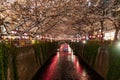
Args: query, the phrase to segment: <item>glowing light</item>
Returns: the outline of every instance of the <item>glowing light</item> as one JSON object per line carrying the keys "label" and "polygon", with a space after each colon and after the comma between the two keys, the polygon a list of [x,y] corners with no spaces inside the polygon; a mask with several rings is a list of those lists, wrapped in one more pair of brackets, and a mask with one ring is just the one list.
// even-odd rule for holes
{"label": "glowing light", "polygon": [[71,56],[72,56],[72,61],[73,63],[75,59],[75,55],[74,57],[73,52]]}
{"label": "glowing light", "polygon": [[84,44],[86,44],[86,41],[84,40],[81,42]]}
{"label": "glowing light", "polygon": [[85,39],[87,37],[83,36],[82,39]]}
{"label": "glowing light", "polygon": [[11,36],[9,34],[8,38],[11,39]]}
{"label": "glowing light", "polygon": [[68,46],[68,52],[71,52],[72,50],[69,44]]}
{"label": "glowing light", "polygon": [[101,30],[98,31],[101,32]]}
{"label": "glowing light", "polygon": [[12,34],[16,34],[18,32],[15,31],[11,31]]}
{"label": "glowing light", "polygon": [[27,33],[24,33],[24,35],[27,35]]}
{"label": "glowing light", "polygon": [[92,36],[92,38],[96,38],[96,36]]}
{"label": "glowing light", "polygon": [[91,38],[93,36],[88,36]]}
{"label": "glowing light", "polygon": [[86,71],[83,71],[82,76],[86,76],[87,75]]}
{"label": "glowing light", "polygon": [[89,0],[86,1],[88,2]]}
{"label": "glowing light", "polygon": [[57,49],[57,52],[61,51],[59,50],[61,49]]}
{"label": "glowing light", "polygon": [[58,53],[57,51],[57,57],[61,56],[60,55],[59,51]]}
{"label": "glowing light", "polygon": [[71,57],[72,56],[68,55],[67,60],[70,61],[71,61]]}
{"label": "glowing light", "polygon": [[35,44],[35,40],[32,40],[32,44]]}
{"label": "glowing light", "polygon": [[117,47],[120,48],[120,42],[117,42]]}
{"label": "glowing light", "polygon": [[115,31],[109,31],[111,32],[106,32],[104,38],[104,40],[114,40]]}
{"label": "glowing light", "polygon": [[91,2],[88,2],[88,6],[91,6]]}
{"label": "glowing light", "polygon": [[15,37],[13,36],[11,36],[11,39],[15,39]]}
{"label": "glowing light", "polygon": [[39,35],[35,36],[38,38],[39,38]]}

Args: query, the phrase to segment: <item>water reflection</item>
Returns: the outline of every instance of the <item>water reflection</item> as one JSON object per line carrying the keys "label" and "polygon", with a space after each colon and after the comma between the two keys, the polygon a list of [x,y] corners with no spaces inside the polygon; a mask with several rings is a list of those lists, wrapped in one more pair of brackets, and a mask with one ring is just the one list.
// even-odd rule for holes
{"label": "water reflection", "polygon": [[[51,62],[50,64],[44,72],[42,76],[43,77],[38,80],[92,80],[94,79],[90,79],[90,75],[88,74],[87,70],[83,68],[81,64],[80,64],[78,59],[74,54],[73,56],[73,51],[68,44],[66,45],[66,44],[64,45],[65,44],[61,45],[60,50],[59,48],[59,52],[57,52],[57,54],[53,57]],[[66,47],[64,46],[67,46],[67,48]],[[66,48],[67,49],[63,49],[65,48]]]}
{"label": "water reflection", "polygon": [[[45,72],[42,77],[42,80],[52,80],[52,77],[54,74],[55,69],[57,65],[56,65],[58,61],[58,56],[59,58],[58,54],[56,55],[52,58],[52,63],[46,68]],[[39,80],[41,80],[40,78]]]}
{"label": "water reflection", "polygon": [[[79,62],[76,56],[73,55],[73,51],[68,44],[62,44],[60,48],[60,52],[57,52],[57,53],[53,59],[52,58],[52,62],[47,69],[46,72],[45,76],[43,77],[44,79],[42,80],[63,80],[61,79],[67,80],[71,79],[72,80],[84,80],[86,79],[82,78],[82,76],[86,76],[84,71],[80,64],[79,63]],[[64,74],[64,75],[61,74],[65,73]]]}

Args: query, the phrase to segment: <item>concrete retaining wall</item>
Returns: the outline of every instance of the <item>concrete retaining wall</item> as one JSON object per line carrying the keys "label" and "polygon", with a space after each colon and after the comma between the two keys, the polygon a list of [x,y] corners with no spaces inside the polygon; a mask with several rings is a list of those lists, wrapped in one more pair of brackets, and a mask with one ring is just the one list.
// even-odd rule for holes
{"label": "concrete retaining wall", "polygon": [[[18,75],[19,80],[32,80],[32,78],[41,66],[40,64],[36,63],[35,55],[34,50],[32,47],[29,48],[25,50],[23,49],[24,50],[20,49],[22,50],[18,52],[17,50],[16,60],[16,64]],[[14,78],[13,71],[12,58],[10,55],[9,60],[8,75],[8,80],[14,80],[14,79],[13,76]]]}

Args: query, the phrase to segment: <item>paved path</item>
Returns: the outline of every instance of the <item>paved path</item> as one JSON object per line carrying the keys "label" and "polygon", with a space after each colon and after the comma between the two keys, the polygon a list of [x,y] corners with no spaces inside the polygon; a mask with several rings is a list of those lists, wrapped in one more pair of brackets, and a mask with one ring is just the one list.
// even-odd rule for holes
{"label": "paved path", "polygon": [[37,75],[37,79],[33,79],[36,80],[103,80],[100,76],[88,67],[82,60],[78,60],[78,56],[77,58],[74,54],[73,56],[73,52],[68,52],[60,51],[62,52],[57,52],[57,53],[50,61],[48,65],[45,65],[45,68],[41,68],[43,69],[41,70],[40,71]]}

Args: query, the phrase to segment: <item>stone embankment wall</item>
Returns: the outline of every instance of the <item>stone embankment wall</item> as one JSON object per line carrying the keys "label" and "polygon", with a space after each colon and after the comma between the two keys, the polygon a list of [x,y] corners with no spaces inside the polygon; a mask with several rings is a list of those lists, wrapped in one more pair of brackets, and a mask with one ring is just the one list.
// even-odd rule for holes
{"label": "stone embankment wall", "polygon": [[17,62],[17,66],[19,77],[18,75],[19,79],[20,80],[31,80],[34,75],[41,66],[41,65],[36,63],[35,54],[34,50],[35,49],[31,48],[25,51],[24,50],[20,52],[19,51],[17,57],[16,55]]}
{"label": "stone embankment wall", "polygon": [[86,63],[98,73],[106,80],[119,80],[120,78],[120,67],[119,69],[120,63],[120,48],[116,45],[119,43],[112,43],[112,44],[109,42],[105,42],[103,43],[102,41],[102,43],[98,41],[88,41],[88,42],[84,44],[81,42],[78,43],[76,42],[69,43],[72,48],[73,48],[74,52],[75,55],[79,55]]}
{"label": "stone embankment wall", "polygon": [[54,55],[58,47],[57,42],[43,42],[39,44],[30,45],[32,46],[21,47],[17,48],[13,46],[9,46],[5,44],[1,44],[0,51],[0,64],[1,62],[0,67],[0,80],[32,80],[32,79],[36,73],[45,62],[53,55]]}

